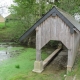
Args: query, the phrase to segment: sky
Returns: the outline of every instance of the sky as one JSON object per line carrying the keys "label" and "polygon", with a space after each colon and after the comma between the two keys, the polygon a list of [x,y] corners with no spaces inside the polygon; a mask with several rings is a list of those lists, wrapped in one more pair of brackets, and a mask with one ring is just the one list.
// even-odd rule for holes
{"label": "sky", "polygon": [[[8,7],[12,6],[10,5],[13,4],[13,0],[0,0],[0,14],[4,17],[8,16],[10,14],[8,10]],[[1,8],[2,7],[4,8]]]}

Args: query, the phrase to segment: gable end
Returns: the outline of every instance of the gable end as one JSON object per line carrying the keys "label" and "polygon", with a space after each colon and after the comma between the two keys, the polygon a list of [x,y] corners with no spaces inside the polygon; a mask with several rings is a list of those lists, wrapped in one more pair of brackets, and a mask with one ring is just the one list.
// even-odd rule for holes
{"label": "gable end", "polygon": [[61,21],[63,21],[68,25],[70,29],[70,33],[73,34],[74,32],[74,28],[73,30],[74,26],[65,16],[64,16],[56,9],[56,13],[58,16],[59,17],[63,20]]}
{"label": "gable end", "polygon": [[57,15],[59,17],[61,17],[59,18],[63,20],[61,21],[63,21],[67,24],[70,29],[70,33],[73,34],[74,33],[74,29],[72,29],[76,27],[62,14],[56,7],[54,7],[49,11],[40,19],[28,30],[21,36],[19,40],[20,42],[30,35],[30,33],[31,35],[33,31],[44,21],[49,17],[51,16],[55,17]]}

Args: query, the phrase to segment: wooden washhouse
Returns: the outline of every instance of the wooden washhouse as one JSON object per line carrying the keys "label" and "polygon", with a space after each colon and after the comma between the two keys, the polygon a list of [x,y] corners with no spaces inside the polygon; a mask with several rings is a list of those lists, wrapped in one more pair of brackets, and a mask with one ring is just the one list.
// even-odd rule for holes
{"label": "wooden washhouse", "polygon": [[70,71],[71,71],[72,68],[75,60],[76,55],[78,51],[80,38],[80,24],[69,14],[55,7],[54,7],[49,11],[40,19],[27,31],[20,37],[19,41],[21,42],[25,39],[30,37],[29,36],[33,34],[36,30],[36,61],[34,63],[34,70],[32,71],[37,72],[39,73],[43,71],[44,67],[43,60],[42,62],[41,55],[41,48],[44,46],[51,40],[61,41],[66,47],[68,50],[68,55],[67,66],[67,70]]}

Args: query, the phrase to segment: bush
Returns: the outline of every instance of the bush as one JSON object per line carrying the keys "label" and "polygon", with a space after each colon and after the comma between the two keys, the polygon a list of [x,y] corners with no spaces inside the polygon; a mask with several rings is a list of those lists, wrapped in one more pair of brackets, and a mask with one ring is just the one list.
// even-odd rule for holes
{"label": "bush", "polygon": [[16,66],[14,67],[19,69],[20,67],[20,65],[14,65]]}

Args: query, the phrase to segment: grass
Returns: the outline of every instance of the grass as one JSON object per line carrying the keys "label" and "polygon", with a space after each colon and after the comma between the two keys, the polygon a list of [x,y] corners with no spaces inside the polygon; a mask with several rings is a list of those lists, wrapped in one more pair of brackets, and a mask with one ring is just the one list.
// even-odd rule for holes
{"label": "grass", "polygon": [[[25,48],[22,52],[21,50],[21,54],[18,56],[16,56],[7,60],[2,62],[1,64],[0,62],[0,80],[65,80],[63,76],[65,73],[63,72],[59,73],[55,73],[52,71],[50,71],[46,69],[40,74],[32,72],[32,71],[34,67],[34,62],[36,58],[36,53],[35,55],[36,51],[36,50],[32,48]],[[80,59],[79,55],[80,57],[80,51],[79,54],[77,56],[74,67],[72,71],[73,72],[71,72],[66,76],[70,78],[68,78],[68,80],[72,78],[69,77],[73,77],[76,75],[76,80],[79,80],[80,78]],[[49,55],[45,53],[45,51],[42,51],[42,60],[43,60]],[[19,50],[24,48],[22,47],[14,47],[10,50],[12,51],[13,50]],[[6,49],[4,48],[0,48],[0,50]]]}
{"label": "grass", "polygon": [[[15,76],[20,74],[21,73],[28,73],[31,69],[32,71],[33,65],[30,65],[34,62],[35,58],[35,55],[34,57],[30,57],[33,56],[35,54],[35,50],[33,49],[27,49],[29,50],[25,50],[22,55],[21,53],[17,58],[13,58],[9,60],[3,62],[0,67],[0,76],[1,80],[9,80],[11,78],[15,77]],[[15,67],[17,66],[15,65],[19,65],[21,67],[19,69]],[[29,60],[30,58],[30,62]]]}
{"label": "grass", "polygon": [[7,48],[1,47],[0,50],[5,50]]}
{"label": "grass", "polygon": [[[20,37],[25,31],[26,29],[20,25],[17,24],[20,22],[14,21],[8,21],[10,22],[6,22],[6,26],[4,28],[1,24],[0,29],[0,40],[1,42],[8,41],[8,42],[13,41],[17,41]],[[0,23],[3,24],[5,23]]]}
{"label": "grass", "polygon": [[[38,74],[34,73],[36,74],[32,73],[32,71],[34,66],[33,65],[33,64],[35,60],[35,56],[36,50],[31,48],[27,48],[29,49],[26,49],[22,52],[23,53],[18,56],[14,58],[9,59],[5,61],[2,61],[4,62],[0,64],[0,80],[27,80],[28,77],[31,79],[28,79],[29,80],[32,80],[30,77],[29,76],[34,75],[34,76]],[[42,56],[43,56],[42,59],[47,58],[45,57],[49,56],[43,53]],[[23,78],[26,77],[25,79]],[[33,79],[34,80],[36,79]]]}
{"label": "grass", "polygon": [[[65,73],[63,72],[57,73],[57,74],[53,72],[46,69],[40,74],[32,72],[32,71],[34,67],[34,63],[36,56],[35,57],[36,50],[32,48],[24,48],[26,49],[22,51],[20,55],[13,58],[9,59],[5,61],[4,60],[2,64],[1,62],[0,69],[0,80],[65,80],[63,76]],[[79,59],[80,54],[79,54],[76,59],[76,62],[72,71],[73,72],[71,72],[66,76],[70,78],[67,78],[68,80],[72,78],[70,77],[74,77],[76,74],[76,79],[79,80],[80,78],[80,57]],[[49,55],[45,53],[45,51],[42,51],[42,60],[43,60]],[[23,49],[21,48],[16,49],[18,48],[16,47],[14,48],[12,49],[14,50],[16,50]]]}
{"label": "grass", "polygon": [[[24,50],[20,52],[22,53],[18,55],[20,56],[16,56],[12,58],[8,59],[7,60],[2,62],[1,64],[0,62],[0,80],[65,80],[63,76],[65,74],[64,72],[56,73],[52,71],[50,71],[46,69],[40,74],[32,72],[32,71],[34,67],[34,62],[36,58],[36,53],[35,55],[36,51],[36,50],[32,48],[27,48],[23,49],[23,47],[12,47],[10,51],[20,50]],[[66,76],[69,77],[68,79],[69,80],[71,76],[72,77],[74,77],[76,74],[76,79],[79,80],[80,78],[80,52],[79,52],[76,59],[75,64],[73,68],[72,72],[71,72]],[[43,60],[49,55],[45,53],[45,51],[42,51],[42,60]],[[0,48],[0,50],[4,50],[7,48]]]}
{"label": "grass", "polygon": [[[0,80],[63,80],[63,75],[64,73],[63,72],[55,74],[54,73],[52,70],[47,70],[47,68],[40,74],[32,72],[32,71],[34,67],[34,62],[36,59],[36,50],[32,48],[25,48],[22,52],[21,50],[21,54],[18,55],[20,56],[16,56],[12,58],[8,59],[7,60],[2,62],[1,64],[0,62]],[[45,51],[42,51],[42,60],[43,60],[49,55],[45,53]],[[13,48],[14,49],[12,50],[18,50],[22,48],[17,49],[19,48],[17,47],[15,47],[15,49]]]}
{"label": "grass", "polygon": [[5,26],[5,22],[1,22],[0,24],[0,28],[3,28]]}

